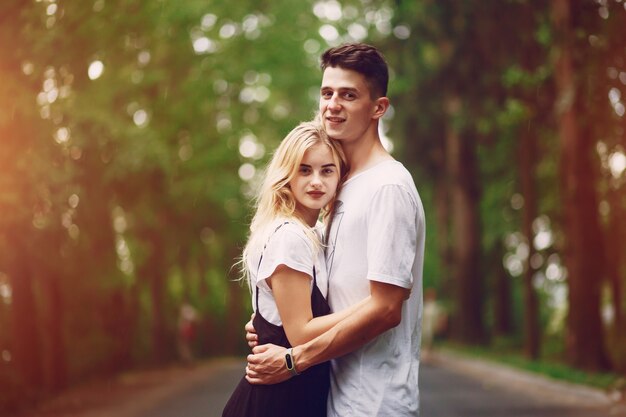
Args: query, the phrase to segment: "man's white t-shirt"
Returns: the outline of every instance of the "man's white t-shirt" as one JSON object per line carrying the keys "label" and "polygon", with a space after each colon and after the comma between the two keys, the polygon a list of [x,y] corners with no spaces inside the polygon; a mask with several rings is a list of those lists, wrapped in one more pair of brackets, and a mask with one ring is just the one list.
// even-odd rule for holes
{"label": "man's white t-shirt", "polygon": [[[275,301],[272,290],[267,283],[267,278],[270,278],[279,265],[284,265],[294,270],[305,273],[312,277],[314,265],[317,284],[323,296],[327,297],[328,287],[328,278],[323,249],[316,249],[314,244],[304,231],[301,225],[292,221],[287,223],[287,219],[278,219],[275,225],[277,229],[270,237],[264,249],[253,257],[250,261],[249,267],[251,272],[252,294],[252,304],[256,311],[260,311],[262,316],[269,322],[278,326],[283,326]],[[321,242],[322,225],[318,224],[314,230]],[[256,292],[259,289],[259,306],[255,305]],[[311,279],[311,287],[313,284],[313,279]],[[259,265],[261,254],[262,260]]]}
{"label": "man's white t-shirt", "polygon": [[332,361],[331,388],[328,405],[328,417],[406,417],[419,415],[419,396],[418,383],[422,303],[422,276],[425,232],[424,211],[412,177],[402,164],[390,159],[348,179],[340,192],[338,206],[331,225],[326,256],[330,286],[328,299],[333,312],[340,311],[370,295],[370,279],[412,289],[409,299],[403,303],[401,323],[357,350]]}

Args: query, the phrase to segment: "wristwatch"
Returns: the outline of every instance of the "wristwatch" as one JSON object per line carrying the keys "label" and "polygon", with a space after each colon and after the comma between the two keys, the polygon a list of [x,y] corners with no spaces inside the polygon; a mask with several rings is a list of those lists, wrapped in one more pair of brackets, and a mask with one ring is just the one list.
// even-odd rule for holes
{"label": "wristwatch", "polygon": [[299,375],[295,367],[295,361],[294,357],[292,353],[293,348],[288,348],[285,355],[285,361],[286,367],[290,372],[293,376]]}

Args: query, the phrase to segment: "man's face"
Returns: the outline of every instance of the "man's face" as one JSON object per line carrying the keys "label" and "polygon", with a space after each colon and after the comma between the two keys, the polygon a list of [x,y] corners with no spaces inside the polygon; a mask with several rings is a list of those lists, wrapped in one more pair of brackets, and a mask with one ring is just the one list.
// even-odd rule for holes
{"label": "man's face", "polygon": [[325,130],[330,137],[342,141],[349,142],[356,141],[361,138],[369,127],[376,110],[377,102],[370,97],[370,90],[364,76],[358,72],[337,67],[327,67],[324,72],[320,92],[319,108]]}

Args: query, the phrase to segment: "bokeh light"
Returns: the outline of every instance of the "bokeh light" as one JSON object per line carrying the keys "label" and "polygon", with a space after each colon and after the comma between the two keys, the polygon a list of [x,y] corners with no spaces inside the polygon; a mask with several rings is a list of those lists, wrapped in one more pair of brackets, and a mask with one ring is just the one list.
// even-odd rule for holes
{"label": "bokeh light", "polygon": [[611,173],[614,178],[619,178],[622,174],[626,168],[626,156],[622,151],[618,151],[613,153],[609,157],[608,162],[610,169]]}
{"label": "bokeh light", "polygon": [[336,28],[332,25],[328,24],[325,24],[320,27],[319,32],[320,36],[326,40],[328,42],[332,44],[333,43],[338,40],[339,36],[339,34]]}
{"label": "bokeh light", "polygon": [[238,171],[238,174],[242,181],[249,181],[253,179],[255,175],[256,171],[256,169],[253,164],[247,163],[246,163],[241,165]]}
{"label": "bokeh light", "polygon": [[91,62],[88,68],[88,76],[91,80],[95,80],[99,78],[100,78],[103,73],[104,69],[104,65],[102,61],[98,60],[94,60],[96,61]]}

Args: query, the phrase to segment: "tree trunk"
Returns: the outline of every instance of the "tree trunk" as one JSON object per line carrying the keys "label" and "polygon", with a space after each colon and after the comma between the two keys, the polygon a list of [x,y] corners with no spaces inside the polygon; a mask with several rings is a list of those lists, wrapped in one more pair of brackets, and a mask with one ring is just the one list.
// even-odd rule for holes
{"label": "tree trunk", "polygon": [[609,188],[607,192],[607,197],[610,207],[607,229],[605,233],[606,251],[606,261],[607,275],[610,282],[612,302],[614,311],[614,326],[619,331],[623,326],[622,273],[624,260],[621,255],[623,252],[623,224],[621,220],[624,211],[619,188],[611,183],[612,178],[609,178]]}
{"label": "tree trunk", "polygon": [[144,282],[148,284],[150,299],[151,312],[150,316],[151,320],[150,328],[151,346],[151,360],[155,363],[159,363],[164,361],[167,355],[167,345],[165,325],[165,316],[164,305],[166,274],[165,250],[163,239],[160,234],[163,231],[157,230],[149,230],[145,229],[139,233],[143,241],[148,244],[149,250],[149,254],[142,265],[138,267],[138,274]]}
{"label": "tree trunk", "polygon": [[592,160],[593,150],[593,141],[589,132],[581,128],[577,122],[579,101],[574,73],[575,67],[573,57],[574,28],[572,28],[570,4],[569,0],[555,0],[552,4],[553,19],[557,37],[558,52],[555,64],[555,75],[557,91],[557,105],[556,112],[560,141],[562,189],[562,200],[564,209],[566,246],[565,262],[568,273],[568,336],[566,342],[568,353],[568,359],[572,365],[589,370],[603,370],[608,366],[604,343],[604,337],[600,315],[600,292],[603,275],[603,260],[602,243],[597,211],[596,182],[595,168]]}
{"label": "tree trunk", "polygon": [[[214,317],[216,311],[209,311],[205,309],[202,312],[201,316],[199,340],[200,346],[200,352],[205,355],[214,355],[219,353],[218,344],[214,336],[217,332],[217,328],[216,321]],[[201,300],[207,300],[209,296],[208,280],[209,268],[211,261],[206,251],[200,251],[196,258],[198,263],[199,277],[198,295]]]}
{"label": "tree trunk", "polygon": [[37,320],[38,314],[34,294],[34,277],[29,266],[28,252],[21,241],[22,231],[20,230],[10,237],[13,243],[14,255],[8,271],[12,293],[11,317],[12,325],[12,348],[11,352],[21,383],[32,393],[43,387],[44,383],[41,342]]}
{"label": "tree trunk", "polygon": [[448,175],[450,179],[450,195],[452,236],[453,276],[456,283],[456,309],[453,321],[453,335],[461,342],[474,344],[483,343],[485,336],[482,307],[483,285],[479,269],[480,250],[481,246],[479,220],[479,194],[477,182],[477,170],[475,137],[468,134],[462,137],[453,125],[453,120],[460,106],[458,98],[454,97],[448,99],[446,108],[450,119],[446,137],[446,155]]}
{"label": "tree trunk", "polygon": [[540,354],[540,332],[537,295],[533,283],[533,277],[537,270],[532,267],[531,260],[536,252],[533,240],[534,236],[532,224],[537,215],[534,179],[534,172],[536,149],[535,137],[529,133],[524,133],[519,144],[521,190],[524,200],[522,211],[522,231],[526,238],[529,247],[528,256],[525,262],[523,282],[523,301],[524,307],[523,311],[524,345],[524,354],[531,359],[537,359]]}
{"label": "tree trunk", "polygon": [[449,225],[450,221],[450,207],[449,188],[450,184],[445,174],[445,166],[441,166],[441,171],[444,175],[440,175],[435,178],[434,196],[435,216],[437,235],[437,246],[440,262],[441,279],[440,284],[445,294],[452,294],[454,286],[451,274],[452,256],[452,248]]}
{"label": "tree trunk", "polygon": [[192,262],[191,249],[189,244],[181,244],[178,249],[178,265],[181,273],[182,295],[182,299],[187,302],[191,302],[194,291],[194,282],[196,278],[196,263]]}
{"label": "tree trunk", "polygon": [[46,310],[42,319],[44,326],[44,332],[46,340],[46,385],[49,390],[53,392],[59,391],[66,387],[68,383],[66,349],[64,337],[64,310],[62,294],[60,283],[61,274],[49,271],[46,275],[41,277],[42,289],[42,294],[46,296]]}
{"label": "tree trunk", "polygon": [[167,346],[166,342],[165,319],[164,305],[165,287],[164,289],[166,278],[164,261],[165,251],[162,239],[157,232],[153,232],[151,241],[152,251],[150,258],[150,275],[149,277],[152,312],[152,324],[151,328],[152,334],[152,345],[153,359],[158,363],[162,362],[166,359]]}
{"label": "tree trunk", "polygon": [[107,360],[105,372],[110,373],[115,373],[129,368],[132,364],[132,349],[133,339],[136,321],[136,316],[133,316],[133,310],[126,292],[123,288],[113,288],[109,293],[102,295],[103,330],[107,336],[111,341],[111,346]]}
{"label": "tree trunk", "polygon": [[495,269],[494,286],[494,334],[500,336],[510,336],[513,332],[513,322],[512,313],[513,303],[511,295],[511,278],[503,267],[504,248],[502,242],[499,240],[493,250],[493,255],[490,257],[492,262],[496,265]]}

